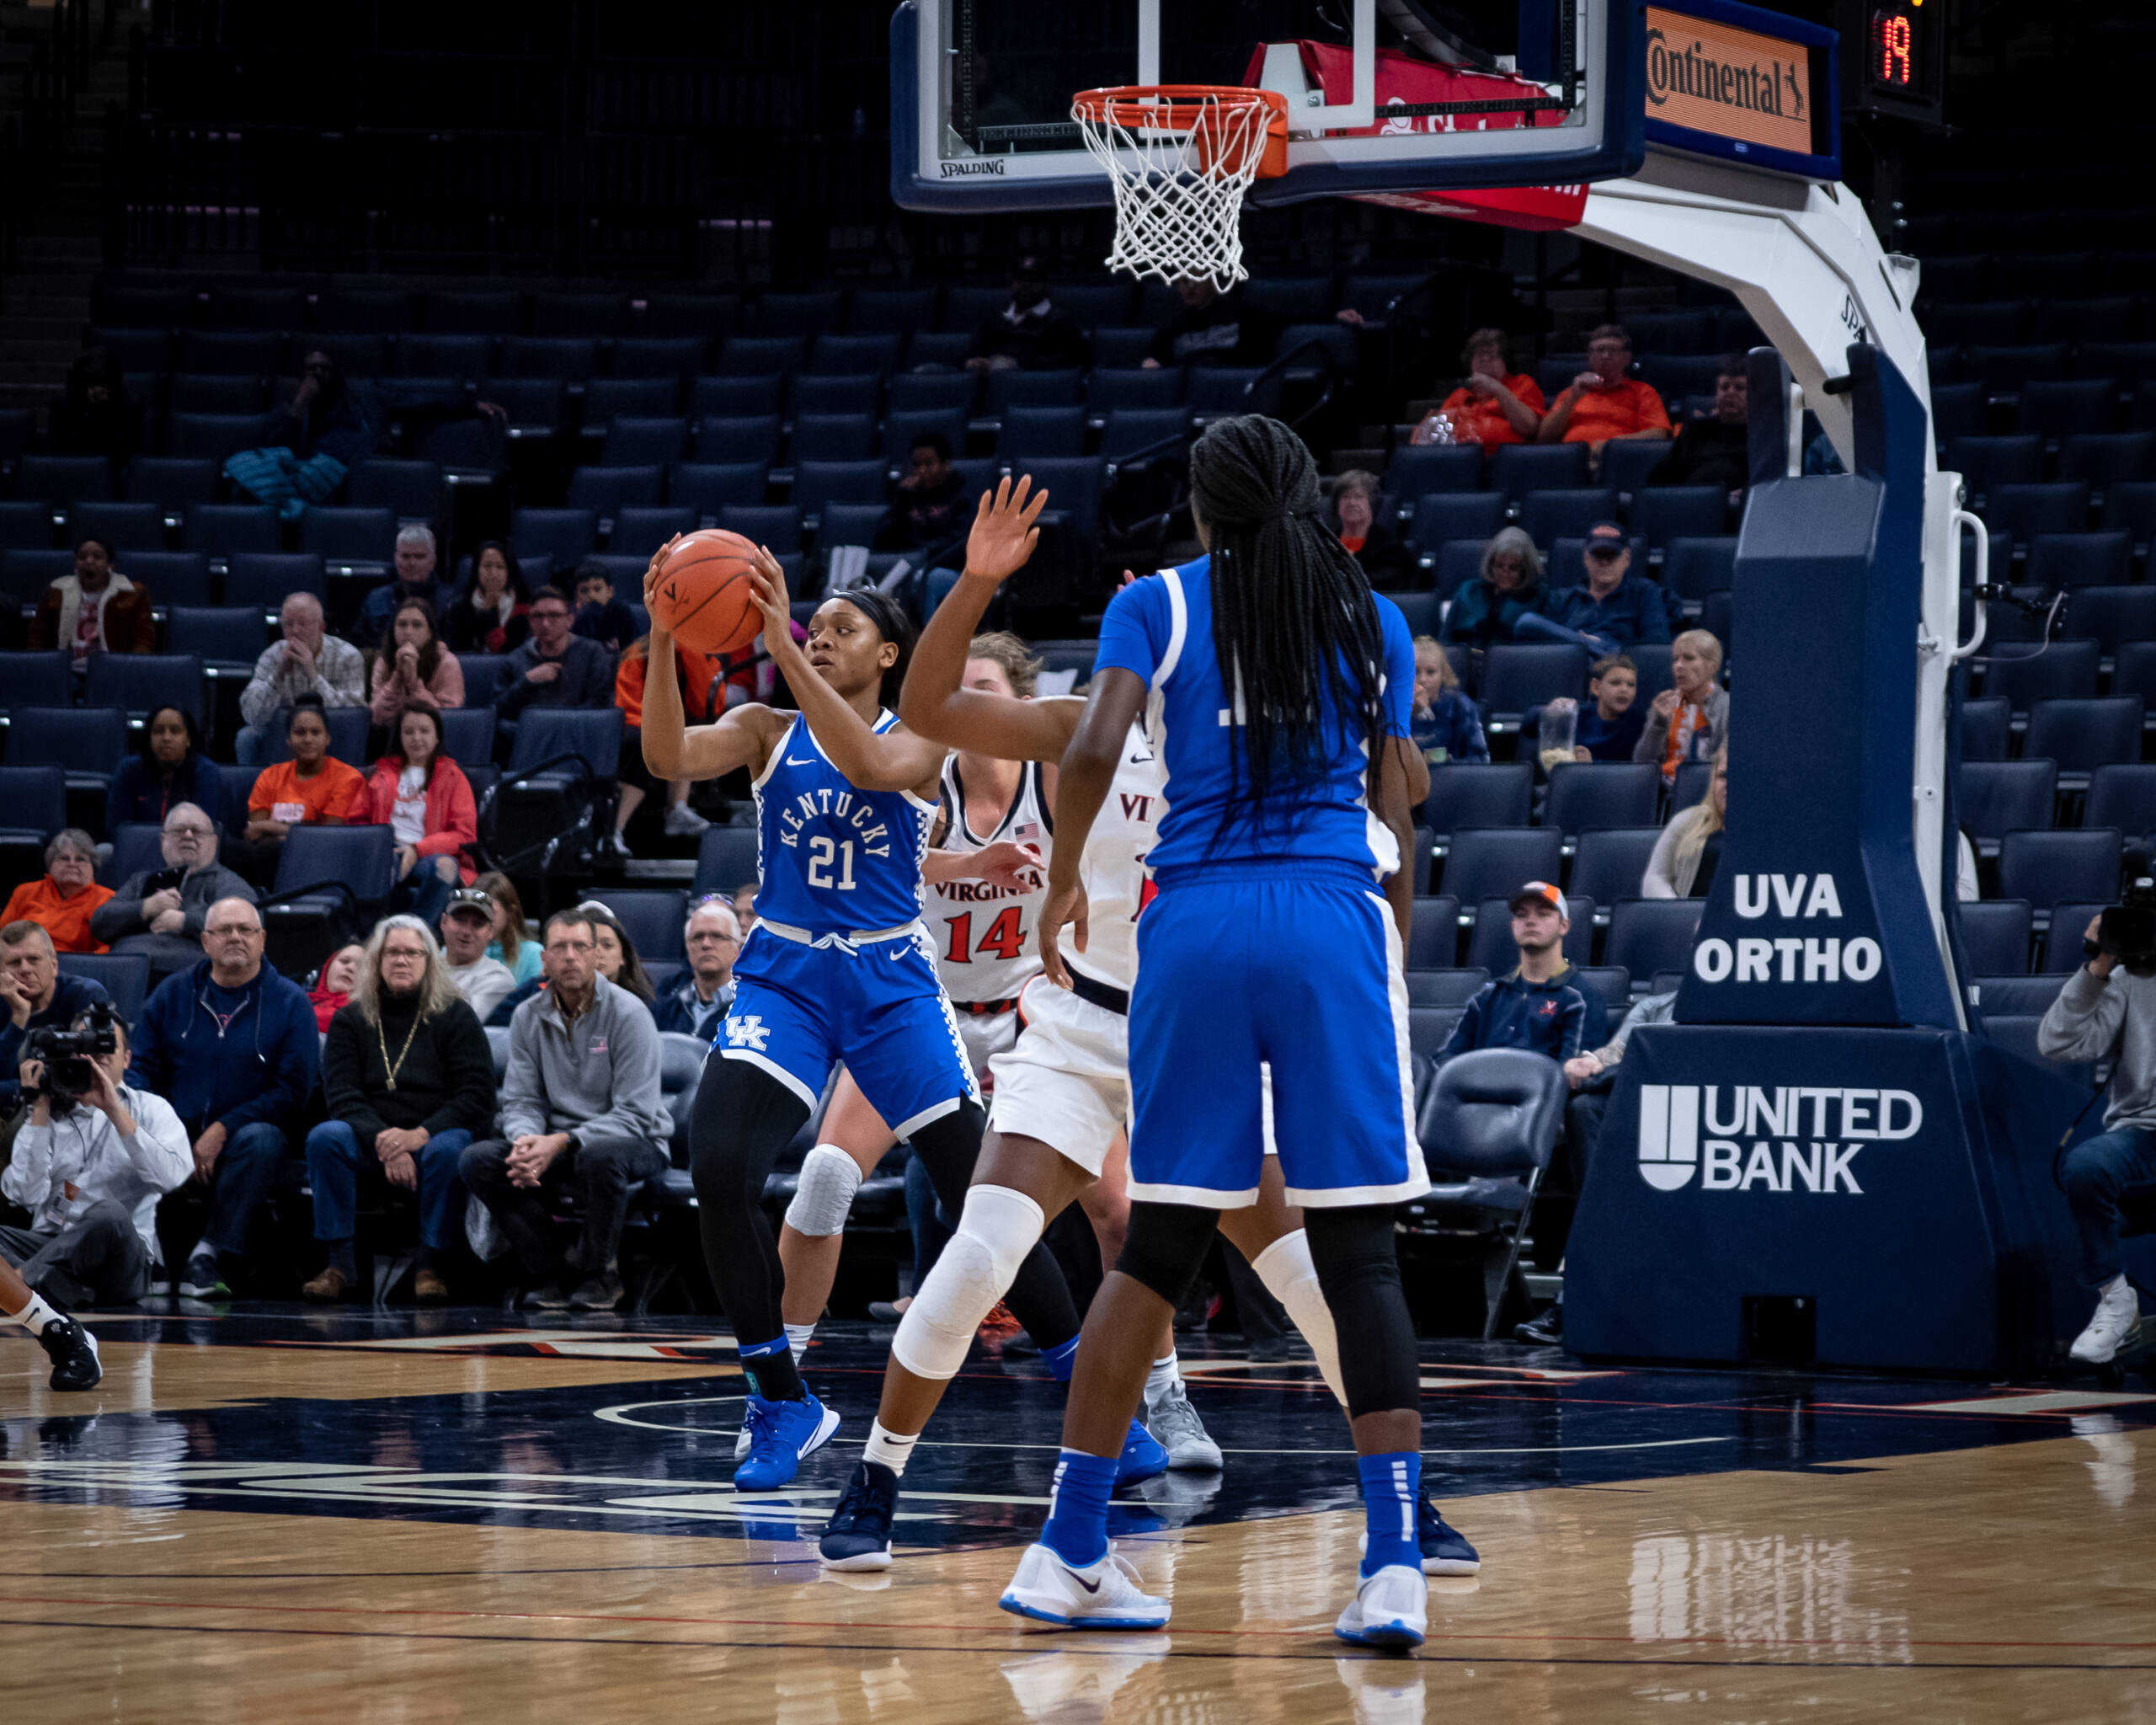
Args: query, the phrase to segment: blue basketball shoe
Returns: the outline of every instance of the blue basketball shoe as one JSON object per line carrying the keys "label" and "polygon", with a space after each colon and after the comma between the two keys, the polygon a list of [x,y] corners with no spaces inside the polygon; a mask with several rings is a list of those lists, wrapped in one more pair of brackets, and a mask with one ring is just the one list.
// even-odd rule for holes
{"label": "blue basketball shoe", "polygon": [[814,1395],[805,1393],[800,1401],[771,1401],[752,1394],[746,1398],[745,1420],[751,1436],[748,1455],[738,1466],[733,1481],[737,1491],[751,1492],[777,1490],[795,1479],[801,1460],[829,1441],[840,1424],[840,1415],[826,1408]]}

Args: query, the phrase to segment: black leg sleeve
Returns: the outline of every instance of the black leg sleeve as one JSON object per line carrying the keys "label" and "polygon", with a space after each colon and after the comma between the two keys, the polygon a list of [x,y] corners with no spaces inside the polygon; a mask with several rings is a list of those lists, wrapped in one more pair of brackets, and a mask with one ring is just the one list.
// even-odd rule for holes
{"label": "black leg sleeve", "polygon": [[1307,1208],[1303,1215],[1312,1258],[1338,1338],[1341,1372],[1351,1418],[1373,1413],[1419,1409],[1419,1378],[1415,1333],[1401,1284],[1391,1209],[1384,1205],[1340,1208]]}
{"label": "black leg sleeve", "polygon": [[[762,1207],[763,1188],[778,1154],[808,1116],[808,1108],[784,1085],[750,1064],[713,1054],[706,1062],[691,1116],[691,1162],[707,1268],[741,1343],[745,1345],[783,1338],[781,1300],[784,1279],[774,1236]],[[790,1355],[782,1351],[758,1364],[760,1393],[791,1400],[799,1392]]]}
{"label": "black leg sleeve", "polygon": [[[958,1110],[914,1131],[910,1140],[915,1154],[932,1184],[941,1207],[954,1221],[962,1216],[966,1189],[972,1178],[985,1124],[985,1111],[976,1103],[966,1102]],[[1027,1255],[1004,1299],[1036,1345],[1046,1349],[1060,1346],[1078,1334],[1081,1322],[1066,1279],[1045,1243],[1038,1240]]]}

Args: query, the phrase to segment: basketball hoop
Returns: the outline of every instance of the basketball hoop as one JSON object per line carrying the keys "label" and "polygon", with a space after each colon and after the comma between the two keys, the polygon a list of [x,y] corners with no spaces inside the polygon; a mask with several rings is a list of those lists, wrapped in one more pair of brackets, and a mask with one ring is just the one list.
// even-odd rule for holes
{"label": "basketball hoop", "polygon": [[1103,88],[1078,93],[1071,111],[1089,152],[1109,174],[1118,222],[1107,267],[1171,283],[1184,279],[1208,279],[1223,293],[1246,277],[1238,226],[1244,195],[1255,178],[1280,176],[1286,169],[1287,102],[1273,91],[1240,87],[1169,85]]}

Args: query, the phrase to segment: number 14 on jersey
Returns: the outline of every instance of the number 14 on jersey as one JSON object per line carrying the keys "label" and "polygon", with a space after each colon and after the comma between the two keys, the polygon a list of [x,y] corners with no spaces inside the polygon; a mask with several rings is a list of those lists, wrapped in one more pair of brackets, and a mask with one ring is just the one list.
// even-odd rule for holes
{"label": "number 14 on jersey", "polygon": [[1002,910],[984,932],[978,943],[971,941],[972,912],[945,919],[949,933],[948,945],[942,959],[948,963],[969,963],[976,955],[990,955],[1007,962],[1020,957],[1024,947],[1021,907],[1014,905]]}

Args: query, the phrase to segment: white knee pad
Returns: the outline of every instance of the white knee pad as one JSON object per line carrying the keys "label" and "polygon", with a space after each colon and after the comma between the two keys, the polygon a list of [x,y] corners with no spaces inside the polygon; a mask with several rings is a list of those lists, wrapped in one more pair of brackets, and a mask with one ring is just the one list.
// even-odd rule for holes
{"label": "white knee pad", "polygon": [[1273,1242],[1251,1263],[1266,1288],[1282,1305],[1311,1349],[1327,1387],[1345,1408],[1344,1385],[1340,1374],[1337,1338],[1332,1317],[1323,1295],[1305,1232],[1300,1228]]}
{"label": "white knee pad", "polygon": [[1024,1259],[1044,1231],[1045,1219],[1039,1205],[1024,1194],[990,1184],[969,1188],[958,1228],[905,1312],[892,1346],[892,1359],[917,1377],[938,1381],[949,1379],[961,1368],[980,1321],[1006,1292]]}
{"label": "white knee pad", "polygon": [[842,1233],[862,1176],[853,1157],[835,1146],[819,1143],[804,1157],[796,1191],[785,1215],[786,1223],[804,1236],[827,1236]]}

